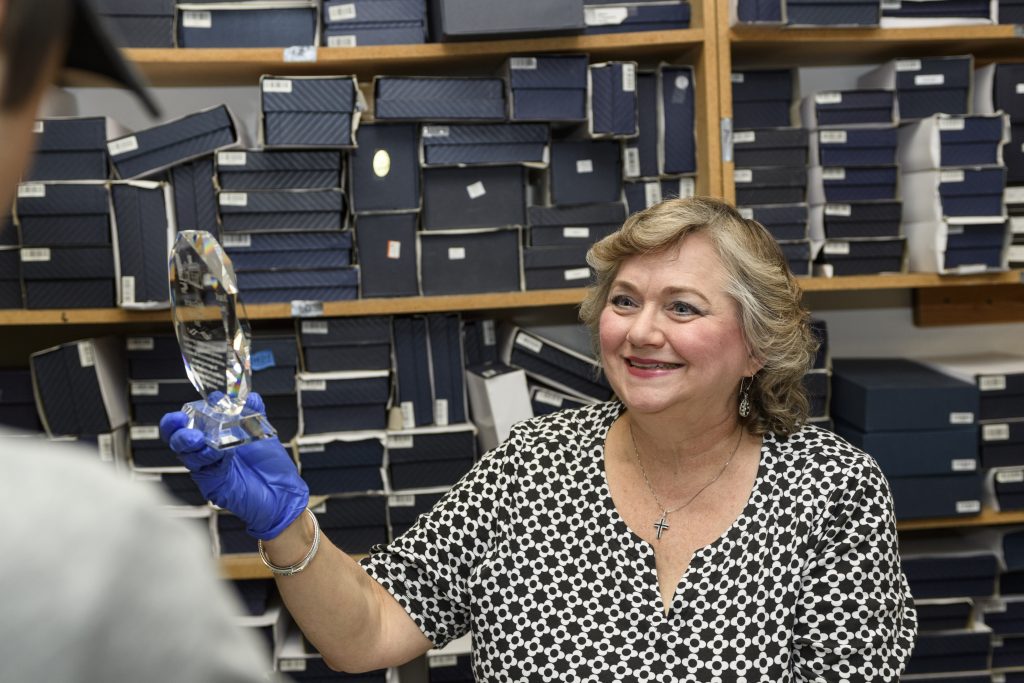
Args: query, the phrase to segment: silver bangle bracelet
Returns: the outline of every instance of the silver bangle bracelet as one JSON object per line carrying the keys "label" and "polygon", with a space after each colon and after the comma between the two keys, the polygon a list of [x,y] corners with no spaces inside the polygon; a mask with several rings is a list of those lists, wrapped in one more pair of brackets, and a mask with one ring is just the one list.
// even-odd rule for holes
{"label": "silver bangle bracelet", "polygon": [[261,559],[274,575],[279,576],[291,576],[302,572],[309,564],[318,552],[320,542],[321,534],[320,528],[315,514],[307,507],[304,512],[308,513],[313,522],[314,530],[313,540],[310,548],[304,557],[294,564],[287,566],[279,566],[272,563],[269,559],[265,551],[262,539],[258,540],[258,551]]}

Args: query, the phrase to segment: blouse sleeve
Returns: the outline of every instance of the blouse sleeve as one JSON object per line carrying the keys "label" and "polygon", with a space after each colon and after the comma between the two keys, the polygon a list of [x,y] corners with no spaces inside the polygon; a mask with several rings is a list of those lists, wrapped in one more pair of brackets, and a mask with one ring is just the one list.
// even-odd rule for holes
{"label": "blouse sleeve", "polygon": [[502,520],[507,518],[506,501],[510,500],[509,482],[514,481],[514,461],[518,450],[517,426],[507,441],[483,456],[473,468],[403,535],[385,546],[377,546],[361,563],[366,572],[392,594],[429,640],[438,648],[465,634],[470,629],[470,579],[474,570],[494,546],[501,534]]}
{"label": "blouse sleeve", "polygon": [[913,649],[917,628],[916,611],[901,567],[892,500],[887,482],[875,462],[859,453],[830,496],[818,524],[809,562],[804,569],[795,623],[793,669],[796,681],[897,681]]}

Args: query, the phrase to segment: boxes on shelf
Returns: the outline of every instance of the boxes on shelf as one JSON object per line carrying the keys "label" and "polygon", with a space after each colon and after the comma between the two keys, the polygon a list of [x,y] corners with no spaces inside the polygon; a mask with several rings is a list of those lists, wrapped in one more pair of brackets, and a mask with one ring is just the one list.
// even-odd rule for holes
{"label": "boxes on shelf", "polygon": [[992,629],[980,624],[974,624],[972,628],[938,633],[922,633],[918,635],[912,655],[907,662],[905,672],[911,674],[946,673],[985,670],[989,665],[990,653],[993,649]]}
{"label": "boxes on shelf", "polygon": [[524,289],[535,290],[584,287],[592,283],[592,272],[586,260],[586,256],[591,244],[586,243],[574,245],[528,246],[523,248]]}
{"label": "boxes on shelf", "polygon": [[119,127],[108,117],[38,118],[32,128],[35,135],[35,150],[29,170],[23,179],[28,181],[106,179],[109,175],[106,139],[117,136]]}
{"label": "boxes on shelf", "polygon": [[369,495],[365,496],[353,496],[331,497],[322,503],[311,508],[318,520],[323,533],[345,552],[352,554],[369,552],[372,546],[388,542],[387,497],[383,495]]}
{"label": "boxes on shelf", "polygon": [[738,130],[733,134],[733,159],[737,168],[785,166],[790,167],[802,167],[808,164],[808,132],[801,128],[766,128],[768,129]]}
{"label": "boxes on shelf", "polygon": [[687,198],[695,195],[695,183],[693,177],[678,177],[676,178],[629,181],[623,182],[623,194],[628,215],[650,207],[665,199],[674,198]]}
{"label": "boxes on shelf", "polygon": [[637,62],[605,62],[588,66],[588,133],[594,138],[630,138],[638,135],[638,99],[636,75],[637,69]]}
{"label": "boxes on shelf", "polygon": [[[132,468],[138,471],[176,472],[180,473],[186,471],[175,453],[161,440],[158,423],[149,424],[133,424],[129,431]],[[181,409],[180,405],[173,410]]]}
{"label": "boxes on shelf", "polygon": [[[24,183],[18,186],[15,208],[16,219],[20,229],[20,245],[26,247],[43,246],[110,245],[112,240],[110,222],[110,199],[107,185],[103,182],[78,182]],[[19,244],[16,238],[11,244]]]}
{"label": "boxes on shelf", "polygon": [[490,228],[525,225],[526,187],[526,170],[520,165],[457,168],[428,168],[423,170],[423,208],[421,216],[422,230],[452,230],[470,228]]}
{"label": "boxes on shelf", "polygon": [[695,97],[696,84],[693,67],[663,65],[658,69],[659,141],[659,174],[664,175],[691,174],[696,172]]}
{"label": "boxes on shelf", "polygon": [[471,469],[477,453],[475,425],[469,423],[454,423],[447,426],[428,427],[388,432],[387,440],[389,480],[394,491],[426,489],[453,485]]}
{"label": "boxes on shelf", "polygon": [[65,247],[24,247],[20,250],[21,274],[27,309],[71,308],[103,308],[116,306],[114,253],[111,246],[93,246],[86,245]]}
{"label": "boxes on shelf", "polygon": [[911,269],[918,272],[957,273],[969,273],[1002,270],[1007,267],[1009,242],[1011,237],[1005,222],[1000,220],[992,223],[962,225],[952,221],[906,223],[905,228],[907,234]]}
{"label": "boxes on shelf", "polygon": [[308,373],[373,370],[387,370],[391,368],[392,338],[392,322],[390,316],[367,316],[365,317],[337,318],[318,320],[305,320],[300,323],[300,338],[303,354],[303,368]]}
{"label": "boxes on shelf", "polygon": [[623,172],[625,178],[654,177],[658,176],[658,153],[660,139],[658,121],[658,79],[656,71],[638,71],[636,75],[636,87],[638,111],[638,133],[636,137],[623,140]]}
{"label": "boxes on shelf", "polygon": [[425,316],[401,316],[393,319],[394,351],[398,403],[401,410],[403,428],[408,429],[419,426],[434,424],[441,426],[466,421],[464,371],[459,315],[455,314],[433,314]]}
{"label": "boxes on shelf", "polygon": [[622,172],[620,143],[609,141],[552,141],[548,192],[551,205],[561,206],[620,201],[622,193]]}
{"label": "boxes on shelf", "polygon": [[677,30],[689,28],[691,19],[691,6],[686,0],[631,0],[627,2],[601,2],[584,4],[585,35],[631,32]]}
{"label": "boxes on shelf", "polygon": [[893,238],[902,236],[902,202],[898,200],[878,200],[816,205],[810,211],[809,229],[812,240],[837,240],[875,238]]}
{"label": "boxes on shelf", "polygon": [[808,170],[804,167],[779,167],[735,168],[734,177],[737,205],[748,206],[770,203],[775,204],[798,204],[807,201],[808,187]]}
{"label": "boxes on shelf", "polygon": [[418,261],[416,232],[419,216],[417,212],[388,214],[365,214],[356,216],[355,237],[361,272],[361,298],[415,296],[419,294],[417,267]]}
{"label": "boxes on shelf", "polygon": [[495,0],[430,0],[429,12],[431,37],[434,42],[445,42],[464,39],[480,39],[581,32],[584,28],[583,0],[525,0],[512,4]]}
{"label": "boxes on shelf", "polygon": [[354,76],[278,76],[262,75],[260,79],[260,103],[261,107],[259,136],[264,146],[290,148],[347,148],[355,146],[355,135],[365,103]]}
{"label": "boxes on shelf", "polygon": [[418,233],[418,249],[420,257],[420,282],[422,294],[429,296],[495,292],[520,291],[522,270],[520,229],[489,229],[441,231],[433,230]]}
{"label": "boxes on shelf", "polygon": [[534,206],[528,207],[528,241],[531,246],[562,246],[586,244],[590,245],[611,234],[620,228],[626,217],[625,205],[621,202],[556,207]]}
{"label": "boxes on shelf", "polygon": [[232,115],[226,105],[219,105],[166,122],[147,129],[107,141],[107,149],[117,177],[124,179],[139,178],[212,153],[222,148],[234,146],[238,143],[238,135]]}
{"label": "boxes on shelf", "polygon": [[993,23],[993,12],[997,4],[991,0],[902,0],[882,3],[882,20],[881,24],[883,28],[920,27],[954,25],[985,24]]}
{"label": "boxes on shelf", "polygon": [[857,85],[863,88],[875,88],[895,91],[898,103],[898,110],[901,121],[923,118],[939,113],[954,115],[964,115],[972,113],[973,57],[968,55],[914,59],[902,59],[892,60],[861,76]]}
{"label": "boxes on shelf", "polygon": [[915,538],[901,539],[902,568],[915,600],[973,597],[987,597],[996,595],[1000,564],[1000,559],[996,549],[987,547],[981,542],[968,535],[947,532],[934,539],[921,539]]}
{"label": "boxes on shelf", "polygon": [[409,530],[417,521],[421,515],[429,512],[444,494],[440,493],[420,493],[412,494],[391,494],[388,499],[388,512],[392,538],[396,539]]}
{"label": "boxes on shelf", "polygon": [[940,372],[962,381],[976,385],[980,396],[979,420],[984,421],[1024,418],[1024,356],[1003,352],[989,352],[984,354],[934,357],[923,359],[922,362]]}
{"label": "boxes on shelf", "polygon": [[870,166],[891,166],[897,162],[897,126],[866,128],[837,128],[817,131],[810,136],[810,165],[829,167]]}
{"label": "boxes on shelf", "polygon": [[[134,425],[158,425],[165,413],[179,411],[185,403],[197,400],[201,397],[190,382],[184,378],[185,371],[183,365],[180,371],[181,379],[141,380],[131,379],[128,386],[129,400],[131,407],[131,420]],[[129,349],[128,356],[133,353]]]}
{"label": "boxes on shelf", "polygon": [[34,397],[31,373],[29,369],[0,369],[0,425],[13,428],[27,432],[41,432],[43,428],[40,422]]}
{"label": "boxes on shelf", "polygon": [[299,438],[295,446],[302,477],[309,487],[311,495],[325,495],[347,493],[383,492],[385,486],[383,476],[386,433],[360,431]]}
{"label": "boxes on shelf", "polygon": [[269,2],[218,2],[178,3],[177,8],[177,46],[184,48],[242,48],[312,46],[318,45],[319,17],[319,3],[315,0],[273,0]]}
{"label": "boxes on shelf", "polygon": [[881,18],[881,9],[878,0],[845,0],[838,2],[831,0],[785,0],[786,12],[786,22],[788,26],[871,27],[879,26]]}
{"label": "boxes on shelf", "polygon": [[948,116],[937,114],[901,128],[899,134],[899,164],[904,172],[952,167],[977,166],[1003,166],[1002,146],[1010,141],[1010,130],[1009,119],[1005,114],[965,116]]}
{"label": "boxes on shelf", "polygon": [[557,55],[548,55],[509,57],[507,64],[510,110],[510,119],[516,121],[586,121],[587,81],[588,60],[586,55],[579,54]]}
{"label": "boxes on shelf", "polygon": [[246,192],[221,190],[217,196],[222,232],[284,232],[341,230],[345,225],[345,194],[339,189],[310,189],[306,190],[265,190]]}
{"label": "boxes on shelf", "polygon": [[806,203],[795,203],[791,204],[744,206],[739,208],[740,214],[745,218],[757,221],[778,241],[805,241],[808,237],[808,230],[809,210]]}
{"label": "boxes on shelf", "polygon": [[876,166],[830,167],[814,166],[807,168],[808,202],[812,204],[841,203],[858,201],[887,200],[900,198],[900,178],[898,166],[893,165]]}
{"label": "boxes on shelf", "polygon": [[974,600],[970,598],[947,598],[949,599],[915,600],[915,608],[918,614],[918,624],[919,632],[941,631],[965,629],[971,623],[975,608]]}
{"label": "boxes on shelf", "polygon": [[419,163],[419,126],[414,124],[363,124],[356,133],[357,148],[349,152],[349,200],[354,214],[405,211],[419,211],[421,204],[421,197]]}
{"label": "boxes on shelf", "polygon": [[826,276],[861,275],[887,273],[900,273],[906,271],[906,240],[902,238],[868,238],[870,239],[825,240],[816,262],[821,275]]}
{"label": "boxes on shelf", "polygon": [[[186,375],[177,339],[172,333],[148,336],[129,336],[125,338],[128,377],[134,381],[143,381],[184,380]],[[139,389],[138,396],[151,396],[159,393],[157,386],[150,385]],[[188,400],[198,398],[193,390],[189,395]],[[177,392],[172,388],[168,388],[172,395],[178,396]]]}
{"label": "boxes on shelf", "polygon": [[777,25],[785,23],[785,0],[730,0],[730,24],[743,23]]}
{"label": "boxes on shelf", "polygon": [[456,124],[444,125],[428,124],[421,127],[423,166],[497,165],[520,164],[536,168],[546,167],[549,162],[549,130],[547,125],[538,123],[500,124]]}
{"label": "boxes on shelf", "polygon": [[[33,386],[39,415],[49,436],[87,435],[108,433],[128,423],[129,411],[124,389],[126,383],[119,340],[112,337],[79,340],[30,354]],[[91,400],[80,400],[89,396]]]}
{"label": "boxes on shelf", "polygon": [[175,0],[98,0],[95,4],[96,11],[103,19],[119,47],[130,48],[175,48]]}
{"label": "boxes on shelf", "polygon": [[529,386],[530,403],[535,416],[547,414],[561,410],[581,408],[593,402],[593,401],[534,384]]}
{"label": "boxes on shelf", "polygon": [[494,319],[470,319],[463,322],[463,342],[466,361],[466,367],[498,362],[498,352],[496,327]]}
{"label": "boxes on shelf", "polygon": [[175,221],[174,200],[170,184],[148,181],[111,182],[110,189],[113,210],[112,223],[116,258],[118,303],[121,307],[132,309],[161,308],[169,306],[167,262],[177,228]]}
{"label": "boxes on shelf", "polygon": [[734,71],[731,75],[733,110],[733,124],[735,130],[786,127],[793,125],[791,114],[791,104],[794,99],[794,71],[788,70],[762,70]]}
{"label": "boxes on shelf", "polygon": [[[416,77],[376,76],[373,81],[374,103],[374,115],[377,120],[465,121],[503,121],[507,119],[504,80],[497,78],[471,77],[456,78],[450,77]],[[522,12],[521,8],[516,5],[516,12]]]}
{"label": "boxes on shelf", "polygon": [[427,30],[426,0],[324,0],[322,10],[322,44],[329,47],[354,47],[370,45],[417,44],[426,42]]}
{"label": "boxes on shelf", "polygon": [[[504,335],[502,359],[505,364],[523,369],[529,377],[576,396],[596,400],[608,400],[612,393],[605,378],[600,375],[597,363],[592,357],[578,349],[552,340],[550,331],[547,335],[527,329],[512,327]],[[582,341],[582,333],[578,333],[576,347],[589,343]]]}
{"label": "boxes on shelf", "polygon": [[783,242],[779,244],[780,249],[784,257],[791,272],[796,276],[807,276],[811,274],[811,261],[812,255],[810,242],[806,240],[794,241]]}
{"label": "boxes on shelf", "polygon": [[297,382],[301,420],[301,435],[307,435],[359,430],[378,430],[386,428],[390,391],[389,370],[320,373],[299,373]]}
{"label": "boxes on shelf", "polygon": [[329,189],[342,187],[343,159],[340,151],[328,150],[271,150],[252,149],[239,151],[223,151],[216,154],[216,176],[220,188],[224,190],[275,190],[298,189]]}
{"label": "boxes on shelf", "polygon": [[488,363],[484,365],[467,366],[465,375],[471,412],[474,424],[478,428],[481,450],[490,451],[507,438],[514,424],[533,416],[525,372],[499,363]]}
{"label": "boxes on shelf", "polygon": [[804,375],[803,383],[810,405],[809,419],[815,419],[825,418],[829,416],[830,382],[830,371],[826,369],[813,369]]}
{"label": "boxes on shelf", "polygon": [[0,247],[0,309],[18,309],[24,307],[24,303],[21,280],[20,267],[20,250],[16,247]]}
{"label": "boxes on shelf", "polygon": [[1000,222],[1006,219],[1008,213],[1002,197],[1006,183],[1006,169],[1001,167],[975,167],[970,168],[922,170],[903,174],[901,178],[904,194],[904,208],[903,219],[905,223],[937,222],[945,219],[957,223],[985,223]]}
{"label": "boxes on shelf", "polygon": [[179,230],[205,230],[216,234],[217,228],[217,210],[214,161],[212,155],[172,167],[169,172],[174,198],[175,221]]}
{"label": "boxes on shelf", "polygon": [[301,301],[309,301],[318,302],[352,300],[358,298],[359,269],[355,266],[342,268],[334,268],[315,270],[269,271],[240,273],[238,280],[240,290],[245,292],[245,300],[251,303],[283,303]]}
{"label": "boxes on shelf", "polygon": [[801,120],[804,127],[812,130],[847,126],[870,125],[894,125],[898,123],[895,92],[891,90],[871,89],[821,91],[805,97],[801,102]]}

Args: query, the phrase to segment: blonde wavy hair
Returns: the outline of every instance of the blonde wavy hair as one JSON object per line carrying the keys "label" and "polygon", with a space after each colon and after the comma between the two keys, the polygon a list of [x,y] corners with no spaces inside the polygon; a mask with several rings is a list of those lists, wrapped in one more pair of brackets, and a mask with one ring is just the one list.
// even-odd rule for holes
{"label": "blonde wavy hair", "polygon": [[689,234],[703,232],[709,236],[726,271],[726,291],[738,304],[741,329],[748,347],[763,366],[754,376],[749,390],[750,414],[740,420],[751,433],[792,434],[806,421],[809,405],[803,382],[804,375],[811,367],[818,345],[810,327],[810,316],[801,303],[801,291],[778,245],[764,227],[755,221],[745,219],[730,205],[714,198],[694,197],[667,200],[630,216],[619,231],[597,242],[588,252],[587,261],[595,272],[595,280],[581,305],[580,318],[588,326],[595,349],[599,349],[599,321],[620,266],[626,258],[672,249]]}

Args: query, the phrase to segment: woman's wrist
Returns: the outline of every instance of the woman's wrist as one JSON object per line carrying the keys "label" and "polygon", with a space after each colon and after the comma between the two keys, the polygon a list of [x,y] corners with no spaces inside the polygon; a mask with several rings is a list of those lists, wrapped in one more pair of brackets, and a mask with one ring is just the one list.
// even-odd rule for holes
{"label": "woman's wrist", "polygon": [[260,541],[266,559],[278,566],[289,566],[301,561],[313,545],[316,530],[312,514],[300,514],[283,531],[272,539]]}

